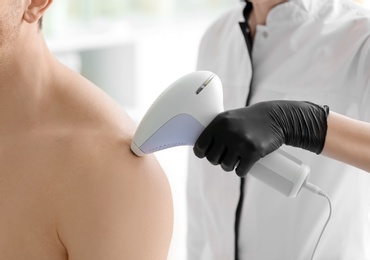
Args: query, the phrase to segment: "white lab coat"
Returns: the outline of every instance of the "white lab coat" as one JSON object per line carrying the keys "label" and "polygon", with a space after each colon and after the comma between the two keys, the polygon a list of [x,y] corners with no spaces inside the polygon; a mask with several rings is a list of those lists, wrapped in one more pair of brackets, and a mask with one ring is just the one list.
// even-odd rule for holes
{"label": "white lab coat", "polygon": [[[321,104],[327,104],[331,110],[361,120],[370,121],[370,15],[349,1],[321,0],[292,0],[277,6],[268,14],[266,26],[258,26],[253,45],[253,77],[251,103],[266,100],[286,99],[293,100],[306,100]],[[263,184],[248,175],[240,226],[239,252],[241,260],[309,260],[328,215],[328,204],[324,198],[304,190],[295,198],[290,199]],[[315,260],[370,260],[370,174],[336,161],[297,148],[282,147],[287,151],[308,164],[311,169],[310,181],[328,193],[333,205],[333,214],[316,252]],[[235,213],[239,197],[240,180],[234,172],[226,173],[218,166],[213,166],[205,159],[198,159],[190,151],[188,183],[188,260],[234,260],[234,231]],[[238,22],[245,20],[242,15],[244,4],[219,17],[206,32],[200,46],[198,69],[214,71],[222,79],[224,90],[224,103],[226,110],[245,106],[252,74],[252,68],[248,51]]]}

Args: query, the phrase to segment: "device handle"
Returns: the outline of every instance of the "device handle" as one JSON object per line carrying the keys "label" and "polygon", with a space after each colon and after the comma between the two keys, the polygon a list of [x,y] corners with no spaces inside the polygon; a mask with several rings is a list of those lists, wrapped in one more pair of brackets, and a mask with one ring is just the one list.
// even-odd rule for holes
{"label": "device handle", "polygon": [[281,149],[275,151],[262,158],[253,166],[248,174],[261,181],[276,190],[280,192],[288,197],[296,197],[297,195],[308,178],[310,170],[309,166],[305,165],[303,162],[287,153]]}

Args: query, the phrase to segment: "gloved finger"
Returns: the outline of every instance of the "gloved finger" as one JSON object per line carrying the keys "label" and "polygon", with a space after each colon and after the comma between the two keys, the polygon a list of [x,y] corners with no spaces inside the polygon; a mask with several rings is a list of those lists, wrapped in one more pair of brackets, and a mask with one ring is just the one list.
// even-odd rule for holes
{"label": "gloved finger", "polygon": [[255,163],[257,161],[249,157],[248,159],[242,158],[244,159],[241,159],[235,171],[238,176],[241,177],[245,177],[250,170],[253,166]]}
{"label": "gloved finger", "polygon": [[218,165],[222,161],[224,156],[226,152],[226,148],[224,144],[220,142],[214,142],[213,144],[206,153],[206,157],[209,162],[214,165]]}
{"label": "gloved finger", "polygon": [[204,131],[198,138],[193,148],[193,151],[195,155],[199,158],[204,158],[206,155],[208,150],[210,150],[212,146],[214,141],[213,136],[208,134]]}
{"label": "gloved finger", "polygon": [[226,154],[223,159],[220,163],[222,169],[228,172],[233,171],[238,164],[240,160],[240,158],[237,153],[231,152],[233,151],[228,150],[226,153]]}

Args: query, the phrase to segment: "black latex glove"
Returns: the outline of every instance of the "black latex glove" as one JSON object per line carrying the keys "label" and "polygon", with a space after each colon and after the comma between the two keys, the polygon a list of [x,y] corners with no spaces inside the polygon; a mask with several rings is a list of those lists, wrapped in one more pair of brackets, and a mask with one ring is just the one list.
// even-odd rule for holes
{"label": "black latex glove", "polygon": [[261,158],[274,151],[284,144],[305,149],[315,153],[320,154],[324,146],[327,129],[327,116],[329,112],[328,107],[322,107],[312,103],[296,101],[270,101],[259,103],[238,109],[226,111],[218,115],[206,128],[198,138],[193,149],[196,156],[200,158],[206,157],[211,164],[216,165],[220,164],[225,171],[231,171],[236,167],[236,174],[242,177],[245,176],[255,163]]}

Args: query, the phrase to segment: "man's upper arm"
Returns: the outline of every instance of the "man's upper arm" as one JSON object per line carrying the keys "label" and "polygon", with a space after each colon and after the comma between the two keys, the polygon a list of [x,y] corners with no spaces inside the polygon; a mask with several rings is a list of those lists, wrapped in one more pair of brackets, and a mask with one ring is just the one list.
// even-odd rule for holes
{"label": "man's upper arm", "polygon": [[72,180],[66,181],[67,190],[62,204],[58,230],[61,241],[68,252],[69,260],[85,260],[138,259],[142,260],[149,259],[166,259],[172,234],[173,214],[172,201],[170,189],[166,176],[153,156],[138,158],[127,151],[123,156],[119,156],[115,159],[104,159],[99,163],[93,163],[95,169],[91,172],[82,169],[74,176],[70,174]]}

